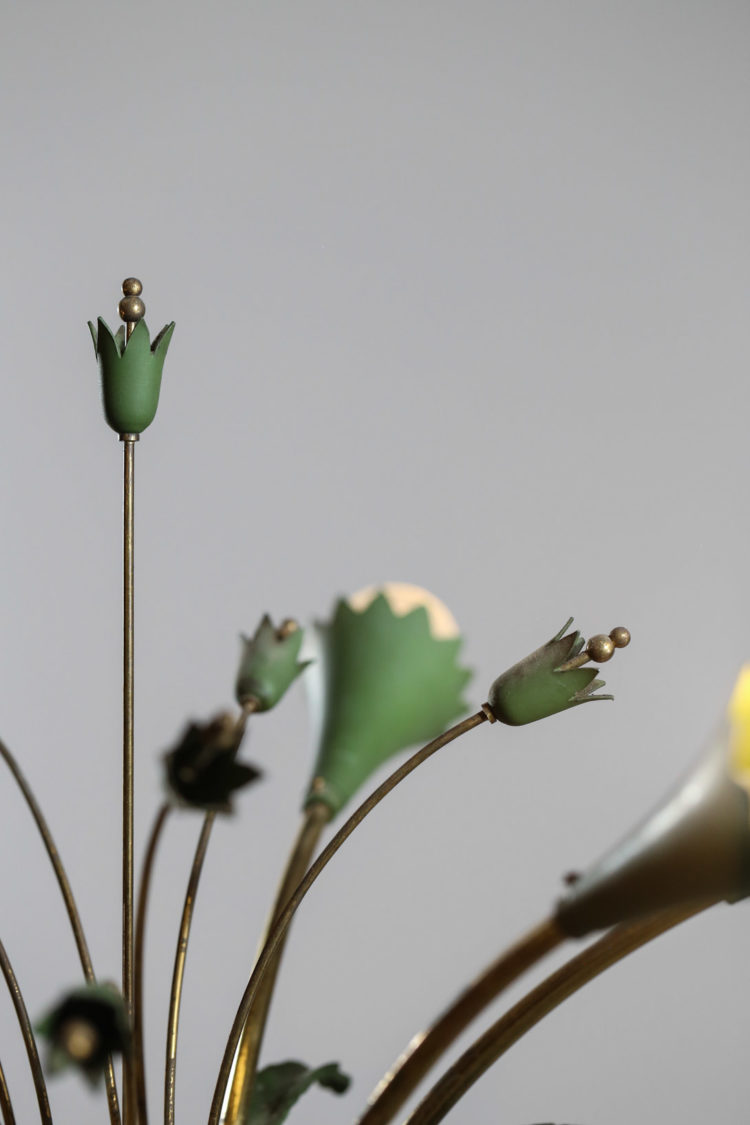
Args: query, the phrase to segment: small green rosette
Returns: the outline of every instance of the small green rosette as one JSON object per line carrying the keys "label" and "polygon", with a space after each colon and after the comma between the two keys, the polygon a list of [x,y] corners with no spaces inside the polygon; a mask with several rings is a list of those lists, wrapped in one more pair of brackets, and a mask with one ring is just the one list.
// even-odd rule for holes
{"label": "small green rosette", "polygon": [[360,611],[344,599],[337,601],[331,621],[316,624],[312,631],[316,660],[305,678],[318,731],[317,758],[305,805],[322,801],[336,815],[368,777],[388,759],[405,748],[433,739],[468,709],[461,695],[472,673],[457,663],[462,637],[435,637],[425,604],[402,614],[395,612],[386,593],[380,592]]}
{"label": "small green rosette", "polygon": [[100,316],[95,327],[92,322],[88,323],[100,369],[103,407],[107,424],[119,434],[140,434],[150,425],[156,415],[159,399],[163,365],[175,325],[173,321],[160,331],[152,343],[146,323],[142,320],[136,324],[128,341],[124,324],[114,333]]}
{"label": "small green rosette", "polygon": [[574,619],[570,618],[563,627],[551,640],[505,672],[493,682],[487,699],[496,719],[508,725],[523,725],[590,701],[614,699],[612,695],[594,694],[605,682],[596,679],[599,668],[583,667],[561,670],[562,666],[579,655],[584,647],[584,641],[578,630],[564,635]]}

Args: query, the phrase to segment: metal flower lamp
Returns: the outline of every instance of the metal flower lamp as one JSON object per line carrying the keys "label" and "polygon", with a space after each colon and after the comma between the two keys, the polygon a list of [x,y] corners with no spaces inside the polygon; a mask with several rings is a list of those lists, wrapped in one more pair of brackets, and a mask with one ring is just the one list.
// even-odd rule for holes
{"label": "metal flower lamp", "polygon": [[[193,810],[201,823],[177,931],[162,1080],[164,1122],[177,1121],[177,1072],[181,1002],[194,905],[215,818],[233,814],[238,792],[260,781],[260,769],[240,757],[247,727],[274,711],[299,679],[304,681],[310,698],[316,752],[296,832],[257,956],[248,948],[248,978],[231,1027],[211,1032],[226,1042],[207,1113],[208,1125],[279,1125],[292,1110],[303,1121],[295,1102],[313,1085],[343,1095],[350,1081],[337,1063],[288,1059],[259,1068],[263,1038],[290,922],[321,874],[365,817],[399,784],[437,752],[483,724],[526,725],[613,696],[601,694],[598,667],[631,641],[624,625],[585,640],[568,622],[554,637],[494,679],[481,706],[469,709],[463,697],[472,674],[460,663],[462,639],[452,613],[435,596],[415,586],[389,582],[336,601],[331,616],[304,629],[296,620],[263,616],[253,634],[243,637],[235,688],[238,711],[190,721],[163,757],[166,795],[143,845],[137,882],[134,830],[134,446],[157,414],[164,363],[175,323],[149,338],[140,280],[127,278],[119,308],[124,325],[114,334],[103,320],[89,325],[99,365],[105,418],[123,443],[123,588],[122,907],[121,985],[117,987],[98,981],[71,885],[40,806],[10,749],[0,741],[0,752],[42,835],[68,914],[85,978],[52,1003],[36,1027],[31,1021],[8,952],[0,942],[0,969],[10,991],[28,1059],[42,1122],[52,1122],[51,1101],[37,1040],[45,1039],[48,1074],[72,1065],[91,1083],[103,1076],[106,1093],[101,1112],[114,1125],[147,1125],[155,1096],[149,1085],[144,1046],[143,964],[148,902],[160,841],[175,807]],[[750,892],[750,671],[745,671],[711,751],[660,809],[608,856],[579,878],[546,917],[506,950],[401,1052],[359,1115],[359,1125],[382,1125],[391,1120],[452,1043],[489,1002],[546,954],[571,938],[604,928],[604,936],[566,963],[512,1008],[437,1082],[409,1118],[412,1125],[432,1125],[533,1023],[614,961],[720,898],[735,899]],[[11,1078],[3,1070],[0,1046],[0,1112],[5,1125],[16,1122]]]}

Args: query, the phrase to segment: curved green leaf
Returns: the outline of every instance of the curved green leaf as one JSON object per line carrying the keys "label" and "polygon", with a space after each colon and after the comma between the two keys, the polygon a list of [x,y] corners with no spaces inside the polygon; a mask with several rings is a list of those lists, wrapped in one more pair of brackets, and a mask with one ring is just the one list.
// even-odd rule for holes
{"label": "curved green leaf", "polygon": [[294,1060],[267,1067],[258,1072],[244,1125],[278,1125],[285,1120],[293,1105],[312,1085],[317,1084],[338,1094],[344,1093],[350,1085],[350,1078],[341,1071],[337,1063],[328,1063],[314,1069]]}

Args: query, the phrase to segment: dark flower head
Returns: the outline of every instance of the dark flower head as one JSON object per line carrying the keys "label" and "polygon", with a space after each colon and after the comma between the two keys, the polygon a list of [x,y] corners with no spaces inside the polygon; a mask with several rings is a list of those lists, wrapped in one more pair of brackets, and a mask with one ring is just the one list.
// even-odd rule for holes
{"label": "dark flower head", "polygon": [[168,788],[178,803],[206,810],[230,813],[232,809],[231,796],[234,791],[259,779],[262,774],[254,766],[238,762],[236,758],[243,735],[243,726],[227,714],[221,714],[205,724],[193,723],[188,725],[179,743],[164,756]]}
{"label": "dark flower head", "polygon": [[109,1054],[128,1054],[131,1040],[124,1002],[119,992],[112,985],[88,985],[69,992],[37,1025],[37,1029],[48,1042],[47,1068],[52,1074],[72,1066],[77,1067],[92,1084],[96,1084],[104,1071]]}
{"label": "dark flower head", "polygon": [[491,686],[488,701],[495,718],[508,725],[523,725],[589,701],[614,699],[611,695],[595,694],[605,683],[597,678],[598,668],[581,667],[588,660],[608,661],[617,647],[623,647],[630,641],[630,634],[622,626],[612,630],[610,636],[596,635],[584,648],[584,640],[578,631],[564,634],[574,619],[570,618],[563,628],[548,642],[502,674]]}
{"label": "dark flower head", "polygon": [[252,637],[242,637],[243,647],[236,683],[236,697],[241,706],[253,702],[257,711],[267,711],[278,703],[292,683],[309,664],[298,660],[304,634],[296,622],[290,619],[285,620],[278,628],[274,627],[270,617],[265,614]]}

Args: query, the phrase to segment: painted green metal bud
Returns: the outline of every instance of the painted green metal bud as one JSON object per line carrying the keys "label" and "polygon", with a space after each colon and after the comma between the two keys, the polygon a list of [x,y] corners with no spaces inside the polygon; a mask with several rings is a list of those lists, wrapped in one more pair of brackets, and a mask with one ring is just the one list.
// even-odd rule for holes
{"label": "painted green metal bud", "polygon": [[562,930],[572,936],[581,936],[666,909],[725,900],[733,902],[750,894],[750,665],[739,677],[724,720],[705,754],[661,805],[606,855],[572,883],[570,890],[557,905],[556,919]]}
{"label": "painted green metal bud", "polygon": [[323,802],[336,814],[375,770],[397,752],[435,737],[467,709],[461,695],[472,673],[458,665],[457,658],[462,641],[452,615],[432,594],[413,586],[391,583],[378,592],[373,587],[349,600],[339,599],[330,622],[316,624],[311,634],[317,660],[305,679],[318,732],[317,758],[306,803]]}
{"label": "painted green metal bud", "polygon": [[164,756],[167,786],[176,803],[203,810],[227,813],[233,812],[231,798],[234,791],[257,780],[262,776],[260,771],[252,765],[241,763],[236,760],[244,730],[231,715],[221,714],[206,724],[192,723],[187,726],[179,743]]}
{"label": "painted green metal bud", "polygon": [[124,324],[114,333],[100,316],[96,326],[88,322],[100,368],[103,407],[107,423],[119,434],[139,434],[151,424],[157,411],[164,360],[174,328],[174,321],[161,330],[152,343],[145,320],[137,321],[128,340]]}
{"label": "painted green metal bud", "polygon": [[96,985],[81,986],[69,992],[38,1024],[36,1030],[46,1038],[48,1045],[46,1063],[49,1073],[53,1074],[75,1066],[93,1086],[103,1075],[110,1054],[129,1054],[131,1039],[126,1010],[122,996],[112,985]]}
{"label": "painted green metal bud", "polygon": [[253,637],[242,636],[243,648],[235,688],[236,699],[241,706],[254,702],[256,711],[268,711],[277,704],[290,686],[310,662],[298,660],[305,633],[294,620],[288,618],[276,629],[268,615],[264,615]]}
{"label": "painted green metal bud", "polygon": [[590,657],[584,650],[584,641],[579,632],[564,633],[573,622],[572,617],[551,640],[505,672],[491,685],[488,701],[493,714],[499,721],[511,725],[524,725],[589,701],[614,699],[611,695],[593,694],[605,684],[596,678],[599,669],[579,666]]}

